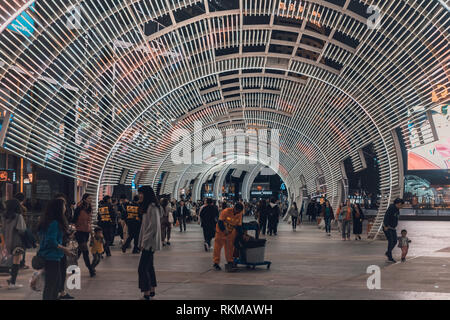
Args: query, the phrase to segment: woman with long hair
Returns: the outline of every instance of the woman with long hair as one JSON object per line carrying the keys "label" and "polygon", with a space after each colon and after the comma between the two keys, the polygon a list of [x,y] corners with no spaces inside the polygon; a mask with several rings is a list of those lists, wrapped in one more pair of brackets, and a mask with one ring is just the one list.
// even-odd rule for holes
{"label": "woman with long hair", "polygon": [[354,208],[356,209],[352,211],[353,215],[353,233],[355,236],[355,240],[361,240],[362,228],[364,216],[364,214],[360,204],[356,203]]}
{"label": "woman with long hair", "polygon": [[63,234],[67,224],[65,217],[66,205],[64,200],[60,199],[55,199],[50,201],[41,219],[38,227],[38,231],[40,239],[40,245],[38,255],[45,260],[45,265],[44,269],[45,275],[45,284],[43,292],[43,300],[57,300],[59,290],[61,286],[60,282],[64,280],[61,279],[60,264],[61,260],[65,254],[69,256],[72,255],[71,251],[63,245]]}
{"label": "woman with long hair", "polygon": [[141,251],[141,256],[138,269],[139,281],[139,287],[144,294],[143,300],[150,300],[150,297],[155,296],[155,289],[157,284],[154,266],[154,255],[155,251],[161,250],[161,240],[160,205],[153,189],[149,186],[145,186],[138,189],[138,191],[140,206],[139,210],[142,215],[142,222],[139,237],[139,247]]}
{"label": "woman with long hair", "polygon": [[73,223],[74,221],[76,228],[76,232],[75,236],[78,243],[78,249],[79,247],[78,256],[82,254],[86,266],[89,271],[91,277],[95,276],[95,270],[92,268],[89,256],[89,250],[88,246],[89,236],[92,232],[91,220],[92,214],[92,205],[91,207],[92,197],[88,194],[84,194],[81,201],[78,204],[75,210]]}
{"label": "woman with long hair", "polygon": [[20,261],[24,251],[24,245],[21,238],[26,229],[26,225],[22,213],[22,207],[20,203],[17,199],[14,199],[6,201],[6,209],[4,212],[2,222],[2,227],[4,240],[7,252],[12,255],[13,263],[10,272],[11,278],[7,280],[9,289],[18,289],[24,286],[20,284],[16,284],[16,280],[20,266]]}
{"label": "woman with long hair", "polygon": [[328,236],[331,236],[331,221],[334,220],[334,213],[329,201],[327,199],[322,207],[322,212],[325,224],[325,230]]}
{"label": "woman with long hair", "polygon": [[296,229],[298,218],[299,214],[296,202],[293,202],[292,206],[291,207],[288,212],[288,215],[291,216],[292,222],[292,226],[294,232]]}

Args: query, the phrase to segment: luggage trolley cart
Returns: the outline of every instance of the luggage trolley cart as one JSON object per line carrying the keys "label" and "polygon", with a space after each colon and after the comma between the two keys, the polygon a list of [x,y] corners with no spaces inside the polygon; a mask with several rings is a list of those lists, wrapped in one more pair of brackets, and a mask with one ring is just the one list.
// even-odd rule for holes
{"label": "luggage trolley cart", "polygon": [[247,246],[243,246],[239,251],[239,258],[234,258],[234,263],[237,265],[244,265],[248,268],[256,269],[256,266],[266,265],[269,270],[272,262],[264,260],[265,252],[265,240],[259,240],[259,224],[255,222],[248,223],[243,223],[242,227],[244,231],[255,230],[255,239],[260,241],[252,244],[250,242]]}

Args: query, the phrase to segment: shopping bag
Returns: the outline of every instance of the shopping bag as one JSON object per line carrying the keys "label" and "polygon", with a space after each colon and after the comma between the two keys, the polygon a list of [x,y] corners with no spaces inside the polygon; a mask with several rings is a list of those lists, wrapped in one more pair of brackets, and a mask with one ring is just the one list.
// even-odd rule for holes
{"label": "shopping bag", "polygon": [[4,249],[0,248],[0,273],[9,273],[13,263],[12,259],[12,255],[10,255],[7,251],[5,247],[3,248]]}
{"label": "shopping bag", "polygon": [[326,228],[325,227],[325,223],[324,219],[321,219],[319,225],[318,225],[320,229]]}
{"label": "shopping bag", "polygon": [[176,227],[178,227],[180,224],[179,220],[177,219],[176,223]]}

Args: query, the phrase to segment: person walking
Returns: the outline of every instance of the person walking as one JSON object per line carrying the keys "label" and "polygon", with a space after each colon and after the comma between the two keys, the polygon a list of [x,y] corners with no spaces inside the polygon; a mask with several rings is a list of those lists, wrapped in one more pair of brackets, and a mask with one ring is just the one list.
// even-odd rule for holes
{"label": "person walking", "polygon": [[311,200],[310,200],[308,204],[307,209],[306,215],[308,216],[308,222],[312,222],[313,221],[313,217],[315,208],[315,200],[313,199]]}
{"label": "person walking", "polygon": [[215,229],[219,216],[219,212],[218,208],[214,204],[212,199],[208,197],[207,201],[207,205],[203,207],[200,213],[200,218],[201,226],[203,230],[204,240],[204,244],[205,252],[209,250],[211,246],[211,241],[215,235]]}
{"label": "person walking", "polygon": [[8,254],[12,255],[12,266],[10,270],[10,279],[7,280],[9,290],[22,288],[23,284],[17,284],[16,281],[20,267],[20,263],[24,250],[24,245],[21,238],[24,234],[26,230],[26,225],[22,213],[22,207],[20,203],[17,199],[13,199],[6,201],[6,209],[3,214],[2,221],[2,232],[6,250]]}
{"label": "person walking", "polygon": [[[22,217],[27,214],[28,210],[29,211],[27,207],[25,205],[27,202],[24,194],[20,192],[21,193],[17,193],[14,195],[14,199],[18,200],[22,209]],[[24,247],[23,249],[22,258],[20,262],[20,269],[25,269],[23,270],[29,269],[29,266],[26,265],[26,248]],[[25,221],[25,225],[26,227],[26,223]]]}
{"label": "person walking", "polygon": [[174,219],[173,223],[173,227],[177,226],[176,225],[177,219],[177,206],[178,208],[177,201],[174,199],[171,200],[171,205],[172,215]]}
{"label": "person walking", "polygon": [[353,214],[353,233],[355,236],[355,240],[361,240],[362,228],[364,217],[363,211],[360,205],[356,204],[354,207]]}
{"label": "person walking", "polygon": [[144,293],[143,300],[150,300],[150,298],[155,296],[155,290],[157,283],[154,265],[154,255],[155,251],[161,250],[161,237],[160,232],[161,228],[160,221],[160,205],[153,189],[147,185],[138,189],[140,205],[140,211],[142,214],[142,220],[141,229],[139,235],[139,247],[141,251],[141,256],[138,269],[139,281],[139,289]]}
{"label": "person walking", "polygon": [[342,209],[344,205],[342,202],[338,207],[336,211],[335,217],[335,221],[337,221],[338,231],[340,233],[342,233],[342,218],[340,214],[341,214]]}
{"label": "person walking", "polygon": [[325,224],[325,230],[328,236],[331,236],[331,221],[334,220],[334,215],[333,210],[328,200],[326,200],[324,205],[322,207],[322,214]]}
{"label": "person walking", "polygon": [[138,243],[139,235],[141,224],[141,215],[139,211],[139,196],[135,196],[132,203],[128,203],[126,207],[125,215],[124,217],[126,222],[127,230],[128,235],[125,242],[122,246],[122,251],[124,254],[130,246],[131,243],[134,239],[134,245],[133,249],[132,254],[137,254],[140,252]]}
{"label": "person walking", "polygon": [[221,270],[220,261],[221,251],[224,246],[225,250],[225,255],[227,262],[225,266],[226,271],[231,272],[233,264],[233,258],[234,242],[238,233],[242,233],[242,223],[244,208],[241,202],[237,202],[233,208],[224,209],[220,214],[216,227],[213,260],[213,266],[217,271]]}
{"label": "person walking", "polygon": [[277,228],[281,212],[275,197],[272,197],[269,203],[267,217],[268,215],[268,233],[271,237],[272,234],[276,236],[277,234]]}
{"label": "person walking", "polygon": [[299,213],[299,216],[300,224],[303,224],[303,218],[305,203],[306,202],[302,201]]}
{"label": "person walking", "polygon": [[296,231],[297,221],[298,223],[298,218],[299,214],[296,202],[293,202],[292,206],[291,207],[288,212],[288,214],[291,218],[292,222],[292,225],[293,231]]}
{"label": "person walking", "polygon": [[396,263],[392,256],[392,252],[397,242],[397,237],[396,228],[398,224],[398,219],[400,214],[400,210],[404,203],[403,199],[398,198],[394,200],[394,203],[389,206],[385,214],[383,222],[383,230],[386,237],[388,241],[387,251],[384,253],[387,257],[389,262]]}
{"label": "person walking", "polygon": [[116,227],[116,216],[115,211],[112,204],[111,197],[107,195],[103,199],[99,204],[97,222],[98,220],[98,226],[102,228],[105,241],[104,249],[107,257],[111,256],[110,246],[113,244],[115,235]]}
{"label": "person walking", "polygon": [[266,234],[267,224],[267,213],[268,211],[267,206],[267,202],[264,200],[260,200],[257,209],[257,217],[260,229],[262,234],[264,235]]}
{"label": "person walking", "polygon": [[172,219],[173,220],[172,211],[171,207],[167,198],[163,198],[161,201],[161,234],[162,244],[163,246],[168,245],[170,246],[170,240],[172,223],[171,222]]}
{"label": "person walking", "polygon": [[[63,232],[63,240],[62,244],[64,247],[68,247],[70,234],[69,221],[71,221],[71,211],[66,195],[62,193],[58,193],[60,194],[55,195],[55,199],[59,199],[64,201],[65,208],[65,212],[63,218],[64,225]],[[60,269],[61,275],[59,291],[59,295],[58,299],[66,300],[67,299],[75,299],[69,293],[65,292],[65,286],[67,274],[68,262],[68,257],[64,254],[60,262]]]}
{"label": "person walking", "polygon": [[99,227],[95,227],[94,230],[94,234],[91,238],[90,244],[92,256],[93,256],[92,263],[92,267],[95,271],[95,269],[100,262],[101,260],[101,256],[104,252],[105,241],[102,229]]}
{"label": "person walking", "polygon": [[179,222],[180,230],[180,232],[183,232],[183,226],[186,233],[186,220],[188,216],[189,218],[190,212],[186,206],[184,201],[182,200],[181,200],[177,209],[177,213],[176,215]]}
{"label": "person walking", "polygon": [[347,200],[345,205],[344,205],[340,211],[340,215],[339,217],[342,222],[342,239],[343,241],[348,240],[350,240],[350,231],[352,216],[352,210],[354,210],[352,204],[351,206],[350,200]]}
{"label": "person walking", "polygon": [[127,206],[128,206],[130,202],[128,200],[126,195],[122,194],[120,197],[119,202],[117,206],[117,212],[118,224],[120,225],[122,232],[121,242],[121,246],[123,246],[126,241],[128,237],[128,230],[126,222],[127,218]]}
{"label": "person walking", "polygon": [[89,250],[88,246],[89,236],[92,232],[91,222],[92,208],[91,203],[93,198],[88,194],[84,194],[81,201],[78,204],[74,214],[74,218],[73,222],[75,223],[76,231],[75,237],[78,243],[78,257],[82,254],[86,266],[89,271],[91,277],[95,276],[95,271],[91,266],[89,254]]}
{"label": "person walking", "polygon": [[73,253],[68,248],[62,245],[64,230],[66,228],[66,224],[64,215],[66,210],[66,206],[64,200],[60,199],[55,199],[50,201],[42,217],[38,227],[38,232],[40,240],[40,246],[37,255],[45,260],[44,270],[45,276],[45,284],[43,292],[43,300],[57,300],[61,285],[61,281],[60,262],[64,255],[70,256]]}

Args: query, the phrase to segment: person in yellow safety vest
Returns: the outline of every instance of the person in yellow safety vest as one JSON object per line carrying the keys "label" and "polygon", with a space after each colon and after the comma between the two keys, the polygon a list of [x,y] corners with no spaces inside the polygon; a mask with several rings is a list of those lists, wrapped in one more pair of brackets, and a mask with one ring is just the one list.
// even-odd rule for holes
{"label": "person in yellow safety vest", "polygon": [[130,246],[132,240],[134,240],[134,247],[132,253],[137,255],[140,251],[138,247],[139,234],[141,225],[141,218],[139,208],[139,197],[135,196],[132,202],[127,204],[126,209],[126,220],[128,232],[128,236],[126,241],[122,247],[122,252],[125,253],[127,248]]}
{"label": "person in yellow safety vest", "polygon": [[234,208],[228,208],[221,211],[216,228],[215,241],[214,243],[213,266],[216,270],[222,270],[219,265],[222,246],[225,247],[225,256],[227,261],[227,265],[225,265],[226,271],[232,271],[233,265],[233,260],[234,242],[238,233],[242,232],[243,207],[242,203],[239,202],[235,204]]}
{"label": "person in yellow safety vest", "polygon": [[110,245],[113,244],[115,233],[115,228],[116,214],[113,208],[110,196],[105,196],[102,201],[99,202],[98,215],[98,226],[102,228],[105,241],[104,249],[107,257],[111,257]]}

